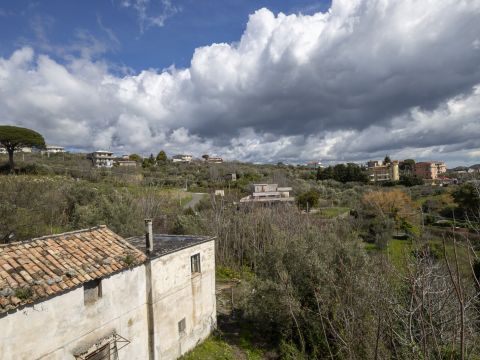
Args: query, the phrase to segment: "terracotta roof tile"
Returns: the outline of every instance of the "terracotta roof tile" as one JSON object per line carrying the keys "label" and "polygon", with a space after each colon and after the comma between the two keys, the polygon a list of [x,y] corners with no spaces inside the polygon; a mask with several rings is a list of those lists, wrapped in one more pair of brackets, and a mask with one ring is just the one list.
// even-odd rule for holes
{"label": "terracotta roof tile", "polygon": [[[145,254],[134,247],[124,239],[104,226],[57,235],[47,236],[18,243],[0,245],[0,314],[19,306],[37,301],[75,287],[85,282],[111,274],[140,264],[147,260]],[[133,261],[128,260],[128,264],[123,260],[128,256],[132,257]]]}

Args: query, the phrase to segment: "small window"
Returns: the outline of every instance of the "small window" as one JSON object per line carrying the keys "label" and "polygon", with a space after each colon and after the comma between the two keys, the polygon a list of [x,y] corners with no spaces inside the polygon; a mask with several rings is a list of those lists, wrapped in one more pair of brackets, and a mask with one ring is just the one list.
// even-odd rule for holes
{"label": "small window", "polygon": [[93,303],[102,297],[101,279],[95,279],[97,280],[90,281],[84,284],[84,304],[89,304]]}
{"label": "small window", "polygon": [[199,273],[201,272],[200,255],[201,254],[196,254],[192,256],[191,257],[191,272],[194,273]]}
{"label": "small window", "polygon": [[186,320],[184,317],[182,320],[178,322],[178,328],[179,334],[181,334],[185,333],[186,329]]}

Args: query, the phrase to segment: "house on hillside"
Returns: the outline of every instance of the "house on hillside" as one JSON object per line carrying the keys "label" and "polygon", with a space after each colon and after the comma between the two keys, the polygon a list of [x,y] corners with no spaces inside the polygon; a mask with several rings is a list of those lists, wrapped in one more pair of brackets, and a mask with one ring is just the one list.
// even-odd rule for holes
{"label": "house on hillside", "polygon": [[60,146],[52,145],[47,145],[45,151],[44,149],[44,153],[51,154],[61,153],[65,153],[65,148]]}
{"label": "house on hillside", "polygon": [[118,159],[117,158],[114,162],[114,165],[120,167],[135,167],[137,166],[137,162],[133,160],[125,160],[122,158]]}
{"label": "house on hillside", "polygon": [[390,181],[398,181],[400,177],[399,174],[399,161],[395,160],[389,163],[385,164],[378,161],[369,161],[367,164],[367,168],[370,181],[375,183],[379,182]]}
{"label": "house on hillside", "polygon": [[244,198],[240,199],[240,203],[269,203],[294,202],[295,198],[290,196],[290,192],[292,191],[292,187],[280,187],[276,184],[252,184],[252,194]]}
{"label": "house on hillside", "polygon": [[0,245],[0,336],[0,352],[2,360],[32,359],[71,360],[125,359],[132,360],[176,359],[209,335],[216,324],[214,239],[210,237],[157,235],[152,232],[151,221],[147,221],[147,235],[124,239],[104,226],[56,235],[52,235],[21,242]]}
{"label": "house on hillside", "polygon": [[480,173],[480,164],[476,164],[471,166],[468,168],[468,173]]}
{"label": "house on hillside", "polygon": [[451,172],[457,174],[463,174],[468,173],[469,167],[463,166],[459,166],[448,170]]}
{"label": "house on hillside", "polygon": [[416,175],[426,180],[435,180],[439,176],[444,173],[446,173],[447,169],[445,163],[436,161],[431,161],[429,162],[419,162],[415,164],[415,175]]}
{"label": "house on hillside", "polygon": [[172,157],[172,162],[179,162],[190,163],[192,160],[193,156],[191,155],[180,154]]}
{"label": "house on hillside", "polygon": [[[30,147],[23,147],[14,151],[16,153],[32,153],[32,148]],[[1,146],[0,147],[0,154],[7,154],[7,149]]]}
{"label": "house on hillside", "polygon": [[219,157],[209,157],[206,161],[209,163],[223,163],[223,158]]}
{"label": "house on hillside", "polygon": [[113,155],[113,152],[101,150],[99,150],[94,152],[87,155],[87,159],[91,159],[93,167],[98,167],[109,168],[113,167],[115,158]]}

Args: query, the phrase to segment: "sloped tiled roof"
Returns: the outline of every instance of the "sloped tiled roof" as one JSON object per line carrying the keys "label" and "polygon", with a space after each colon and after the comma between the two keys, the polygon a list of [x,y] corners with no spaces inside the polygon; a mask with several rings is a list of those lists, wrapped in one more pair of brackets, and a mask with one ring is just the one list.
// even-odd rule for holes
{"label": "sloped tiled roof", "polygon": [[33,303],[65,291],[92,280],[104,277],[142,263],[146,260],[147,256],[105,226],[100,226],[94,228],[55,235],[46,236],[22,242],[0,245],[0,314],[22,305]]}

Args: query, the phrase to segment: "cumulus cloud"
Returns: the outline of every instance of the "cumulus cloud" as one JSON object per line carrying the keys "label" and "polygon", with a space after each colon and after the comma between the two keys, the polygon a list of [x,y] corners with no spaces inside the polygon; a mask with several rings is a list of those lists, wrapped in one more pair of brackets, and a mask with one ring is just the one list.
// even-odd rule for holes
{"label": "cumulus cloud", "polygon": [[[217,44],[195,49],[189,68],[177,69],[173,66],[162,71],[146,70],[134,75],[115,76],[105,63],[86,57],[73,58],[62,64],[27,47],[20,49],[7,58],[0,58],[0,116],[6,122],[35,128],[45,134],[48,141],[76,148],[108,147],[123,152],[155,152],[162,148],[170,152],[212,153],[247,161],[361,160],[390,153],[394,156],[443,158],[455,161],[471,157],[480,146],[480,50],[478,44],[480,29],[480,1],[456,0],[395,1],[391,0],[335,0],[327,12],[310,15],[273,13],[264,7],[250,16],[245,31],[237,43]],[[132,6],[133,1],[125,0],[127,5]]]}

